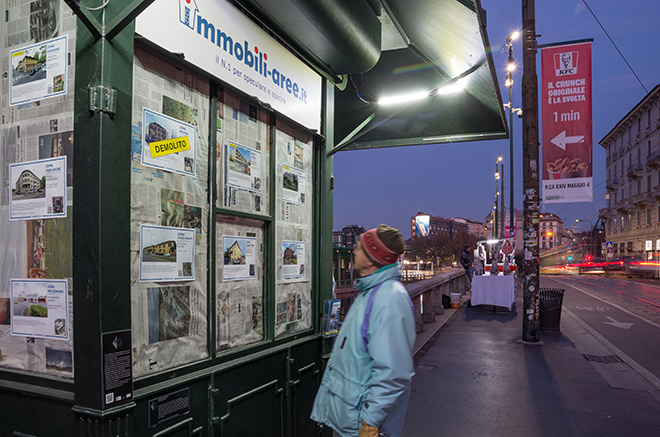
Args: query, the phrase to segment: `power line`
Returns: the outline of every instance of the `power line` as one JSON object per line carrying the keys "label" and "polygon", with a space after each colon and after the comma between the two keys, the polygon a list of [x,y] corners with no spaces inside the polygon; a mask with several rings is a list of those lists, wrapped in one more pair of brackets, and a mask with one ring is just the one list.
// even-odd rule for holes
{"label": "power line", "polygon": [[592,9],[589,6],[586,1],[587,0],[582,0],[585,5],[594,18],[601,28],[612,44],[626,64],[630,70],[642,87],[647,95],[649,92],[640,79],[621,51],[619,49],[605,28],[596,16]]}

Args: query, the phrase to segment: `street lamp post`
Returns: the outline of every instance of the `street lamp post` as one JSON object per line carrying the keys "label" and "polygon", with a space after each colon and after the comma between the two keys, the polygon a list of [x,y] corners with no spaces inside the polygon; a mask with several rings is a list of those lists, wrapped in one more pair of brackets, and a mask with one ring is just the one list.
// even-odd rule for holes
{"label": "street lamp post", "polygon": [[509,102],[503,106],[509,108],[509,134],[510,140],[509,144],[510,160],[510,194],[510,229],[513,228],[514,196],[514,169],[513,165],[514,161],[513,130],[513,113],[515,112],[518,117],[522,117],[522,110],[513,106],[513,82],[512,73],[516,68],[515,61],[513,57],[513,41],[519,37],[520,33],[516,31],[507,37],[507,42],[505,48],[508,48],[507,72],[506,77],[505,84],[509,89]]}
{"label": "street lamp post", "polygon": [[498,165],[503,159],[501,156],[497,158],[495,165],[495,188],[496,188],[495,192],[494,213],[494,219],[493,238],[498,240],[499,236],[498,215],[498,196],[500,195],[499,186],[499,182],[501,174],[499,170]]}
{"label": "street lamp post", "polygon": [[500,239],[504,238],[505,220],[505,209],[504,186],[505,186],[504,179],[504,164],[502,163],[500,167],[501,181],[500,188],[501,186],[501,203],[500,220],[501,224],[500,226],[501,230],[498,238]]}

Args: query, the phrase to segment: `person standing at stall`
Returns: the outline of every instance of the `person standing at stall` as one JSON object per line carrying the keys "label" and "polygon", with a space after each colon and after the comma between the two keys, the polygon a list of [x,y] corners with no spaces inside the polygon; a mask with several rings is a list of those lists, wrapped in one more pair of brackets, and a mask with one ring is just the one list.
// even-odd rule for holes
{"label": "person standing at stall", "polygon": [[461,253],[461,258],[460,262],[464,269],[471,283],[473,278],[474,270],[472,266],[472,261],[470,257],[470,246],[466,245],[462,254]]}
{"label": "person standing at stall", "polygon": [[404,252],[404,240],[397,229],[382,224],[363,234],[354,249],[354,267],[360,278],[356,284],[359,294],[350,308],[335,343],[313,406],[311,419],[332,428],[335,432],[342,436],[377,437],[380,433],[392,437],[401,436],[414,372],[413,352],[416,334],[413,305],[404,286],[399,281],[401,273],[399,257]]}

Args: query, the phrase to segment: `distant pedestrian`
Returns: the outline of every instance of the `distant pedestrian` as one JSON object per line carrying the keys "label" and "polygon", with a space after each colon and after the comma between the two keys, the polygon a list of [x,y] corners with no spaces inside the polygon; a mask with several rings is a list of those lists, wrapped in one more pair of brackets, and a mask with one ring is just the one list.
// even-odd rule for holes
{"label": "distant pedestrian", "polygon": [[462,254],[461,255],[461,260],[460,262],[469,278],[470,282],[471,282],[474,274],[474,270],[472,266],[472,261],[470,257],[470,246],[466,245]]}
{"label": "distant pedestrian", "polygon": [[474,251],[474,263],[473,267],[474,269],[474,273],[477,275],[483,275],[484,273],[484,265],[485,261],[483,253],[479,246],[477,246]]}
{"label": "distant pedestrian", "polygon": [[503,261],[503,255],[500,253],[496,254],[494,254],[493,259],[491,266],[490,273],[492,275],[499,275],[499,264],[504,262]]}
{"label": "distant pedestrian", "polygon": [[397,261],[404,249],[404,241],[398,229],[383,225],[363,233],[354,250],[354,268],[360,278],[355,286],[360,292],[345,318],[335,344],[313,406],[311,417],[314,421],[327,425],[341,436],[377,437],[380,433],[393,437],[401,436],[414,373],[413,352],[416,334],[413,306],[406,290],[399,280],[401,273],[400,265]]}

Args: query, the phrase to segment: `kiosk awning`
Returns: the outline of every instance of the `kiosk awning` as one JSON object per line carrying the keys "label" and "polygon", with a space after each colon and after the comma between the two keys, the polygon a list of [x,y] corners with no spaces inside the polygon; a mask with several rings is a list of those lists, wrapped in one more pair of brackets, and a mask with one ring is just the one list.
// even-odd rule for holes
{"label": "kiosk awning", "polygon": [[[486,15],[479,0],[337,0],[330,1],[289,0],[236,0],[247,10],[281,36],[291,47],[337,80],[343,75],[344,82],[339,84],[335,93],[335,151],[344,150],[507,138],[508,130],[486,30]],[[386,98],[412,94],[417,93],[417,100],[386,104]]]}

